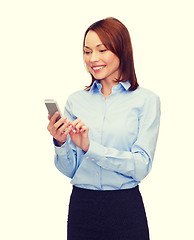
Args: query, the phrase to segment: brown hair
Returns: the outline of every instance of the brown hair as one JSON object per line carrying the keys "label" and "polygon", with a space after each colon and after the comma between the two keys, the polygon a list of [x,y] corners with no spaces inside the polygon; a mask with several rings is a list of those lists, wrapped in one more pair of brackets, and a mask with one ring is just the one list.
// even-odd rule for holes
{"label": "brown hair", "polygon": [[[131,41],[129,33],[126,27],[118,20],[114,18],[107,18],[96,22],[89,27],[86,31],[84,36],[83,45],[84,48],[85,44],[85,40],[86,36],[89,31],[93,31],[96,32],[100,39],[107,49],[114,53],[119,59],[120,61],[119,72],[120,70],[120,78],[116,80],[119,82],[124,82],[129,81],[131,85],[129,89],[130,90],[136,90],[139,85],[136,76],[134,66],[133,53]],[[91,73],[90,73],[92,77],[92,81],[91,84],[85,89],[89,90],[93,84],[96,79],[95,79]]]}

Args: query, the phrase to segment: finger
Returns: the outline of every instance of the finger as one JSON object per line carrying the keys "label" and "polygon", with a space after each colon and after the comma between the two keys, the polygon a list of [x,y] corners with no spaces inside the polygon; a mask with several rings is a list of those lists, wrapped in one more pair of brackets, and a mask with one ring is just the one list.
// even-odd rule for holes
{"label": "finger", "polygon": [[80,122],[82,121],[78,118],[71,123],[74,128],[79,122]]}
{"label": "finger", "polygon": [[48,114],[48,119],[51,120],[51,117],[49,113]]}
{"label": "finger", "polygon": [[73,126],[71,125],[69,126],[64,130],[64,134],[67,136],[69,133],[73,133]]}
{"label": "finger", "polygon": [[62,134],[67,130],[67,127],[68,129],[71,125],[72,124],[68,121],[69,122],[66,122],[61,126],[58,128],[59,133]]}
{"label": "finger", "polygon": [[50,121],[52,124],[56,123],[57,117],[58,119],[59,113],[57,112],[56,111],[52,117],[51,117]]}
{"label": "finger", "polygon": [[62,117],[61,119],[57,121],[54,125],[55,128],[57,129],[62,125],[65,123],[66,123],[67,118],[66,117]]}
{"label": "finger", "polygon": [[[51,118],[49,123],[47,127],[48,131],[50,132],[53,128],[57,118],[59,114],[57,111]],[[50,115],[49,114],[49,116],[50,116]]]}
{"label": "finger", "polygon": [[66,129],[69,125],[70,124],[69,120],[68,122],[64,119],[66,118],[59,120],[53,127],[51,131],[51,135],[59,135],[59,136],[64,134],[64,133]]}
{"label": "finger", "polygon": [[78,131],[82,130],[81,129],[84,125],[84,123],[80,121],[75,127],[76,130]]}
{"label": "finger", "polygon": [[82,133],[90,131],[89,130],[89,128],[88,127],[84,125],[84,126],[81,127],[80,132]]}

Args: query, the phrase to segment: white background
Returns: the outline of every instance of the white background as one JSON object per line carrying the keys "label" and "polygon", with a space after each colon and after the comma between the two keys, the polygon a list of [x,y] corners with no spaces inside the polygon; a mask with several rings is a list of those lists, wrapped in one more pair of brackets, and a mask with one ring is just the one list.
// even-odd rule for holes
{"label": "white background", "polygon": [[43,102],[45,98],[53,98],[57,100],[62,111],[69,94],[90,84],[90,77],[85,70],[82,57],[82,42],[84,33],[88,26],[96,21],[109,16],[116,17],[126,25],[131,35],[134,52],[135,67],[139,84],[154,91],[160,96],[162,104],[162,112],[160,132],[152,171],[140,185],[149,221],[151,240],[194,239],[193,224],[194,209],[193,178],[194,157],[193,152],[193,124],[194,120],[193,107],[194,100],[193,87],[194,76],[193,71],[194,42],[193,23],[193,1],[165,0],[111,1],[107,0],[87,1],[16,0],[8,0],[0,2],[0,45],[1,115],[0,119],[1,123],[0,190],[0,224],[1,228],[0,239],[4,240],[21,239],[19,240],[66,239],[66,225],[69,199],[71,191],[70,180],[64,176],[55,168],[53,159],[54,153],[52,138],[46,130],[47,122],[47,112]]}

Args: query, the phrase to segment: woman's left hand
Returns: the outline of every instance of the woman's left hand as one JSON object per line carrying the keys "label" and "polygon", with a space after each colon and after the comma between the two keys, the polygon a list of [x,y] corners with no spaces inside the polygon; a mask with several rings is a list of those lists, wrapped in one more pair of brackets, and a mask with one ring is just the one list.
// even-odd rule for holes
{"label": "woman's left hand", "polygon": [[77,118],[77,119],[72,122],[71,121],[72,128],[76,130],[76,132],[72,131],[71,130],[69,134],[71,138],[71,139],[76,146],[80,148],[86,152],[88,151],[90,143],[88,135],[89,131],[89,129],[81,120]]}

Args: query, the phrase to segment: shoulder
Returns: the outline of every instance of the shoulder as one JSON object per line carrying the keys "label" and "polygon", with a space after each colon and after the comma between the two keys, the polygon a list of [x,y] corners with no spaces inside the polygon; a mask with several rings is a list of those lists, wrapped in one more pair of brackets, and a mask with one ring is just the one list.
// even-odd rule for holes
{"label": "shoulder", "polygon": [[146,88],[142,87],[138,87],[135,91],[131,91],[129,95],[130,104],[133,104],[139,111],[140,112],[144,111],[146,109],[151,109],[155,108],[160,109],[160,99],[158,95],[154,92]]}
{"label": "shoulder", "polygon": [[148,89],[141,87],[140,86],[137,90],[137,94],[140,96],[141,102],[141,106],[142,113],[147,112],[147,114],[149,114],[150,118],[153,114],[154,115],[159,117],[161,113],[161,108],[160,97],[154,92]]}
{"label": "shoulder", "polygon": [[143,87],[139,87],[134,91],[138,94],[137,95],[144,97],[142,98],[148,98],[152,97],[159,98],[159,96],[154,92],[149,89]]}
{"label": "shoulder", "polygon": [[134,95],[141,101],[145,103],[146,102],[153,101],[160,102],[160,97],[154,92],[146,88],[142,87],[138,87],[134,92]]}

